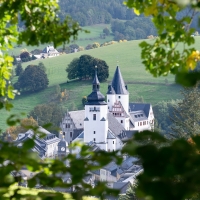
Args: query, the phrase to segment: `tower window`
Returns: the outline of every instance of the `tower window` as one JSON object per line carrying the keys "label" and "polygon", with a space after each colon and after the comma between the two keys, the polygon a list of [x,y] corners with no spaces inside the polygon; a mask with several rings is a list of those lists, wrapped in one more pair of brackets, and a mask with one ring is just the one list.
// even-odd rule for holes
{"label": "tower window", "polygon": [[70,137],[72,137],[72,132],[70,132]]}
{"label": "tower window", "polygon": [[96,141],[95,137],[94,139],[94,143]]}
{"label": "tower window", "polygon": [[121,120],[121,123],[123,123],[123,120]]}
{"label": "tower window", "polygon": [[113,143],[114,145],[114,140]]}
{"label": "tower window", "polygon": [[108,101],[109,103],[109,98]]}
{"label": "tower window", "polygon": [[96,114],[93,114],[93,120],[96,120]]}
{"label": "tower window", "polygon": [[64,137],[65,136],[65,132],[63,132]]}
{"label": "tower window", "polygon": [[121,97],[122,96],[118,96],[119,100]]}
{"label": "tower window", "polygon": [[94,135],[96,133],[94,130]]}

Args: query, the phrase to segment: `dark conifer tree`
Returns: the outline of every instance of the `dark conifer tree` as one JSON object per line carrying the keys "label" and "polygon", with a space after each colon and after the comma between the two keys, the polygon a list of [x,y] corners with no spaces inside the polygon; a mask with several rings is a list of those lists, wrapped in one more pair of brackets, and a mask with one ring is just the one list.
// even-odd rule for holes
{"label": "dark conifer tree", "polygon": [[15,72],[16,76],[20,76],[23,72],[24,71],[22,67],[21,63],[18,63],[15,69]]}

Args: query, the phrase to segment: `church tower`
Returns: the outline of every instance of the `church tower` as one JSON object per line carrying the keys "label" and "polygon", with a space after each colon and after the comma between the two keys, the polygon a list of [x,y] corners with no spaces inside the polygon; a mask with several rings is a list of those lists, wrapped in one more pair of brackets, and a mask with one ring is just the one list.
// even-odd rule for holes
{"label": "church tower", "polygon": [[117,66],[114,76],[110,85],[108,86],[107,99],[108,106],[109,112],[112,112],[113,116],[123,125],[126,130],[129,130],[129,93],[127,89],[127,85],[125,85],[121,72],[119,66]]}
{"label": "church tower", "polygon": [[87,98],[87,102],[85,105],[85,109],[84,130],[84,142],[86,143],[93,142],[102,149],[106,151],[107,151],[107,143],[108,123],[107,115],[108,113],[108,107],[104,96],[100,91],[100,84],[97,75],[97,67],[95,67],[95,76],[93,82],[93,87],[92,92]]}

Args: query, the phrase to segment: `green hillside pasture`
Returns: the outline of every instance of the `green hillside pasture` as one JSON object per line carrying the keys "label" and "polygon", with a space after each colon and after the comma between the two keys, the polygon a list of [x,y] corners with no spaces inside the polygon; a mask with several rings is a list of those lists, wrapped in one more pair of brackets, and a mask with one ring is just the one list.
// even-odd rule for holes
{"label": "green hillside pasture", "polygon": [[[71,44],[76,44],[80,46],[86,47],[89,44],[93,44],[94,42],[98,42],[101,44],[114,40],[112,35],[106,37],[105,39],[99,38],[102,33],[104,28],[107,27],[110,29],[110,24],[98,24],[96,25],[95,25],[83,27],[82,26],[83,30],[87,30],[91,33],[80,32],[78,36],[78,40],[72,42],[66,45],[67,46],[69,46]],[[16,44],[14,49],[9,50],[9,54],[18,56],[19,55],[21,50],[25,48],[30,52],[31,51],[35,49],[39,49],[42,50],[47,46],[50,44],[42,44],[38,46],[27,46],[24,44],[19,47]],[[62,48],[63,46],[61,45],[57,48]]]}
{"label": "green hillside pasture", "polygon": [[[121,43],[82,52],[80,52],[42,60],[46,67],[48,76],[50,81],[50,87],[44,91],[28,95],[18,96],[12,102],[14,106],[12,112],[8,112],[1,110],[0,119],[0,126],[4,131],[6,127],[5,120],[11,113],[18,114],[20,112],[29,113],[36,105],[48,102],[48,96],[55,90],[52,86],[60,84],[63,89],[67,89],[68,93],[68,100],[63,103],[64,108],[71,110],[73,106],[77,109],[82,109],[81,101],[82,97],[88,95],[91,91],[91,80],[82,82],[76,81],[71,81],[67,84],[67,74],[65,70],[67,66],[72,60],[74,58],[84,54],[88,54],[104,60],[108,63],[110,76],[108,81],[104,83],[101,83],[101,91],[105,96],[108,84],[112,79],[118,61],[124,79],[128,84],[128,89],[130,93],[130,101],[134,102],[137,97],[143,97],[145,102],[148,102],[154,104],[160,101],[165,100],[178,99],[182,97],[179,95],[180,86],[174,86],[174,76],[170,75],[166,77],[155,78],[147,72],[141,62],[140,55],[140,49],[138,45],[141,41],[136,40],[136,41]],[[38,64],[41,60],[31,61],[22,65],[25,67],[29,64]],[[200,50],[200,38],[198,36],[195,47]],[[170,85],[165,85],[165,79],[167,79]]]}
{"label": "green hillside pasture", "polygon": [[[50,82],[50,86],[67,82],[67,77],[66,68],[71,61],[75,58],[77,58],[84,54],[88,54],[92,56],[106,61],[109,66],[109,80],[111,80],[117,65],[119,65],[124,78],[127,81],[147,81],[159,83],[164,83],[166,77],[156,78],[152,77],[148,72],[146,72],[144,67],[141,62],[140,53],[140,49],[137,45],[142,41],[137,40],[133,41],[120,43],[115,44],[90,50],[69,54],[62,55],[58,57],[43,59],[45,60],[37,60],[29,62],[23,63],[23,68],[30,64],[37,64],[42,61],[47,68],[47,72]],[[167,77],[169,83],[174,83],[174,76],[171,75]]]}

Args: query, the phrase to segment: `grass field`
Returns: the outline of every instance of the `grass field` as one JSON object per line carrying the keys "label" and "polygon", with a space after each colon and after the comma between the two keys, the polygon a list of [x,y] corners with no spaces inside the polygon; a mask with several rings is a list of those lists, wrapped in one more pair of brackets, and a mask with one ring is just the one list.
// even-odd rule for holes
{"label": "grass field", "polygon": [[[110,24],[96,24],[98,25],[87,26],[83,27],[83,30],[87,30],[91,32],[90,33],[80,32],[78,36],[78,40],[74,42],[67,45],[67,46],[71,44],[77,44],[77,45],[85,47],[89,44],[91,44],[95,42],[99,42],[101,44],[105,42],[107,42],[113,40],[113,36],[112,35],[108,36],[104,39],[99,38],[100,34],[102,34],[105,27],[108,27],[110,30]],[[29,51],[29,52],[35,49],[38,49],[43,50],[48,44],[43,44],[39,46],[27,46],[23,44],[19,48],[17,45],[13,45],[16,47],[11,50],[8,52],[12,55],[16,55],[17,57],[20,53],[20,49],[21,50],[25,48]],[[62,45],[58,47],[59,49],[60,47],[61,49]]]}
{"label": "grass field", "polygon": [[[54,86],[58,84],[64,89],[67,89],[68,93],[68,100],[62,104],[65,109],[82,109],[81,100],[83,96],[87,96],[91,91],[91,80],[82,82],[76,81],[71,81],[67,84],[67,74],[65,70],[67,66],[72,60],[72,59],[81,55],[86,54],[105,60],[109,66],[109,78],[107,82],[101,83],[101,91],[105,96],[108,84],[111,81],[118,62],[124,79],[128,84],[128,89],[130,93],[130,101],[135,101],[136,98],[142,96],[145,102],[155,104],[160,101],[181,98],[179,91],[181,87],[174,84],[174,76],[170,75],[166,77],[155,78],[147,72],[141,62],[140,53],[140,49],[137,45],[142,41],[137,40],[133,41],[115,44],[108,46],[86,51],[63,55],[58,57],[42,60],[46,67],[49,80],[50,81],[49,88],[45,90],[34,94],[19,96],[12,102],[14,106],[11,113],[2,110],[0,116],[0,126],[2,129],[6,129],[5,123],[5,119],[12,113],[17,113],[21,112],[28,113],[38,104],[46,103],[50,94],[54,91]],[[200,37],[197,37],[195,47],[200,50]],[[25,67],[30,64],[37,64],[40,60],[30,62],[22,64]],[[167,79],[169,85],[165,85],[165,79]]]}

